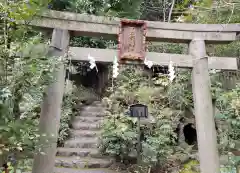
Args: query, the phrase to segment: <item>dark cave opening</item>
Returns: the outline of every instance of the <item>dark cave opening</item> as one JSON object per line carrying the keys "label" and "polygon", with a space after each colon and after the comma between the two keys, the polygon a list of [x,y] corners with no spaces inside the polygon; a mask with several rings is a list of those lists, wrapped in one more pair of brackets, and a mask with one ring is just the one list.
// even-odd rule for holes
{"label": "dark cave opening", "polygon": [[193,124],[192,123],[188,123],[188,124],[184,126],[183,131],[185,139],[185,142],[189,145],[193,145],[197,143],[197,134],[196,129],[195,129]]}

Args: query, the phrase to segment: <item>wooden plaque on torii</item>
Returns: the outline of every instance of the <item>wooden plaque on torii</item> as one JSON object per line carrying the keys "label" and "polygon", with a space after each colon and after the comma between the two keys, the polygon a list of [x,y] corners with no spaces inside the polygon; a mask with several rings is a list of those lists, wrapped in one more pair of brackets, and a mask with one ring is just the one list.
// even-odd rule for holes
{"label": "wooden plaque on torii", "polygon": [[146,43],[145,45],[146,39],[146,24],[144,21],[134,20],[121,20],[120,27],[120,29],[118,37],[118,43],[119,53],[118,58],[120,63],[125,63],[128,61],[144,61],[145,57]]}

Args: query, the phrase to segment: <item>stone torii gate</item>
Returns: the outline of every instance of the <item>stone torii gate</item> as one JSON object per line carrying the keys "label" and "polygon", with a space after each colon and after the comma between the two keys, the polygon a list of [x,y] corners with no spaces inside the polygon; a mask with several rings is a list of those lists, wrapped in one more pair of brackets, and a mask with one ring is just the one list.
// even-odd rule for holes
{"label": "stone torii gate", "polygon": [[[171,23],[144,21],[140,21],[141,29],[143,22],[147,26],[145,35],[147,41],[159,41],[181,43],[185,43],[189,44],[189,54],[187,55],[150,52],[141,52],[143,50],[136,47],[140,52],[141,56],[137,56],[142,64],[145,57],[149,60],[154,62],[159,65],[167,66],[172,60],[177,66],[187,68],[192,68],[192,84],[196,122],[198,141],[200,164],[201,173],[219,173],[219,158],[217,146],[217,140],[213,113],[212,100],[210,90],[210,81],[208,69],[239,70],[239,63],[237,59],[233,57],[207,57],[205,45],[209,43],[228,43],[238,39],[240,31],[240,24],[230,24],[226,25],[214,24],[193,24]],[[111,18],[55,11],[49,11],[37,17],[29,24],[43,28],[53,29],[51,44],[49,54],[60,57],[68,51],[73,52],[71,59],[73,61],[88,61],[87,57],[89,53],[95,58],[96,62],[108,63],[112,63],[114,56],[118,55],[116,50],[72,47],[68,47],[70,36],[78,35],[85,36],[101,36],[107,38],[112,38],[117,39],[119,32],[119,25],[122,19],[116,18]],[[64,80],[65,74],[63,63],[56,74],[56,81],[50,85],[42,105],[40,121],[40,131],[46,134],[53,134],[57,137],[60,121],[61,108],[64,86]],[[33,173],[53,173],[54,162],[56,150],[56,138],[54,143],[44,149],[45,155],[36,155],[34,160]],[[144,31],[138,41],[143,42],[142,46],[144,46]],[[138,28],[136,22],[133,27]]]}

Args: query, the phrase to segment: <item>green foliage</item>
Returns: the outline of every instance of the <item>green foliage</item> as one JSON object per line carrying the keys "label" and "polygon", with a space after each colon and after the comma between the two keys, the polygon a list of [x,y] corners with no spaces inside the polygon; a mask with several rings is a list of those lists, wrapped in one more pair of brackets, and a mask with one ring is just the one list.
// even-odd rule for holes
{"label": "green foliage", "polygon": [[72,94],[71,92],[67,93],[66,93],[63,98],[62,110],[61,115],[60,124],[58,140],[58,146],[62,146],[64,142],[69,136],[69,132],[70,128],[69,126],[71,119],[73,115],[72,109],[74,105]]}
{"label": "green foliage", "polygon": [[182,44],[170,43],[161,43],[157,42],[156,44],[156,42],[152,44],[151,41],[148,45],[148,51],[156,52],[167,53],[181,54],[185,53],[185,50],[187,50],[187,45]]}
{"label": "green foliage", "polygon": [[171,104],[172,105],[173,105],[177,108],[183,110],[188,109],[193,107],[193,98],[191,80],[191,70],[186,70],[182,71],[180,70],[178,71],[176,70],[177,75],[175,81],[175,83],[169,87],[168,93],[168,97]]}
{"label": "green foliage", "polygon": [[236,88],[229,91],[225,92],[220,95],[219,96],[216,101],[217,106],[220,111],[220,112],[217,116],[217,118],[221,120],[226,122],[227,128],[228,129],[223,129],[222,133],[220,135],[223,139],[222,143],[227,149],[232,148],[238,148],[240,145],[239,141],[240,137],[240,116],[239,112],[240,108],[240,99],[239,101],[240,95],[240,88],[238,85]]}
{"label": "green foliage", "polygon": [[[54,59],[48,59],[42,54],[30,54],[29,57],[25,57],[15,58],[11,57],[13,64],[7,67],[8,73],[5,77],[7,79],[1,88],[1,108],[0,112],[1,126],[1,138],[4,142],[4,146],[8,148],[11,152],[15,148],[24,148],[20,150],[28,150],[26,147],[30,146],[30,150],[34,151],[32,147],[37,145],[35,143],[37,139],[37,128],[38,121],[34,119],[39,113],[38,109],[42,100],[43,93],[45,88],[49,82],[53,80],[51,74],[53,73],[56,62]],[[31,46],[39,42],[34,42],[34,44],[30,44],[29,42],[25,42],[25,46]],[[25,49],[23,46],[23,49],[19,49],[13,50],[18,52]],[[9,95],[6,99],[6,92]]]}
{"label": "green foliage", "polygon": [[61,10],[65,10],[78,13],[84,13],[98,15],[116,16],[121,17],[135,18],[139,18],[140,14],[140,6],[142,2],[142,0],[125,0],[121,1],[115,0],[90,0],[86,1],[78,0],[73,0],[67,1],[63,0],[59,1],[58,0],[54,0],[50,3],[53,9]]}
{"label": "green foliage", "polygon": [[[39,114],[40,104],[45,87],[53,80],[52,75],[54,68],[58,62],[45,56],[44,51],[31,51],[33,46],[39,43],[43,43],[41,36],[33,32],[23,24],[15,27],[15,23],[22,22],[30,19],[44,7],[48,2],[31,0],[27,2],[21,1],[10,1],[0,2],[1,10],[1,25],[4,29],[0,36],[0,77],[1,81],[0,92],[0,153],[5,154],[14,151],[32,152],[38,150],[37,142],[40,135],[36,129],[38,122],[36,118]],[[166,76],[161,75],[154,79],[150,79],[148,75],[142,74],[139,70],[127,69],[120,74],[112,91],[110,96],[104,99],[108,102],[108,120],[104,123],[103,140],[103,149],[105,153],[111,154],[119,156],[123,159],[135,154],[137,141],[136,128],[136,119],[131,118],[124,114],[128,109],[128,106],[136,102],[141,102],[147,104],[149,108],[149,113],[154,117],[154,123],[141,124],[141,128],[144,133],[144,139],[142,141],[142,155],[145,162],[153,164],[163,163],[174,153],[175,145],[174,139],[175,135],[174,131],[178,118],[182,115],[182,111],[193,106],[190,77],[189,71],[179,72],[175,81],[170,85]],[[153,0],[149,1],[129,0],[118,1],[120,0],[91,0],[87,1],[75,0],[67,1],[62,0],[58,1],[53,1],[52,5],[54,9],[90,14],[110,16],[126,17],[136,19],[143,17],[147,19],[150,16],[154,16],[154,20],[165,20],[168,13],[171,2],[167,0],[165,5],[162,2]],[[222,84],[215,79],[216,74],[212,74],[212,89],[213,95],[216,100],[220,113],[217,118],[227,122],[228,127],[220,127],[220,146],[224,149],[239,147],[238,141],[240,136],[239,102],[239,87],[229,91],[222,89]],[[240,22],[239,4],[237,2],[233,5],[230,3],[221,2],[217,8],[211,9],[212,1],[197,1],[195,5],[194,9],[187,9],[186,21],[190,21],[196,23],[219,23]],[[68,136],[69,130],[69,124],[72,114],[72,107],[75,103],[73,96],[75,94],[66,94],[64,98],[60,128],[58,142],[60,146]],[[71,40],[71,45],[75,46],[104,48],[115,46],[116,42],[112,42],[101,39],[94,39],[87,37],[76,37]],[[239,50],[239,42],[235,42],[229,45],[221,45],[215,46],[208,52],[210,55],[227,56],[236,56]],[[185,48],[182,44],[161,44],[151,47],[150,49],[158,52],[183,53]],[[177,9],[184,11],[192,3],[189,1],[176,2]],[[16,55],[16,52],[22,52],[26,52],[24,56]],[[81,99],[86,100],[85,92]],[[189,167],[185,167],[185,173]]]}
{"label": "green foliage", "polygon": [[237,171],[235,167],[221,167],[220,169],[220,173],[236,173]]}
{"label": "green foliage", "polygon": [[83,37],[73,37],[70,42],[70,46],[71,45],[79,47],[83,47],[98,48],[107,48],[107,45],[109,41],[105,40],[101,38],[99,40],[99,38]]}
{"label": "green foliage", "polygon": [[186,0],[182,3],[178,4],[176,9],[181,11],[182,12],[181,21],[180,19],[181,22],[200,23],[223,23],[221,24],[237,23],[240,21],[239,10],[240,5],[239,1],[232,2],[220,1],[205,0],[195,1],[194,2],[187,0]]}
{"label": "green foliage", "polygon": [[[239,81],[238,72],[232,73],[225,72],[219,71],[221,72],[213,73],[211,75],[211,80],[212,88],[211,86],[213,96],[216,100],[216,105],[220,112],[216,115],[216,119],[222,123],[218,123],[219,129],[218,135],[221,152],[227,152],[231,148],[237,148],[240,146],[238,142],[240,138],[239,123],[239,96]],[[194,4],[191,9],[187,9],[187,14],[189,14],[185,16],[185,21],[196,23],[223,23],[223,30],[226,25],[232,23],[240,23],[239,6],[240,6],[239,1],[230,2],[222,1],[218,1],[214,3],[213,1],[199,1]],[[235,57],[239,57],[239,46],[240,42],[236,41],[226,45],[207,45],[207,51],[210,56]],[[231,86],[232,90],[227,90],[226,83],[230,83],[232,79],[236,79],[235,83],[237,87]]]}
{"label": "green foliage", "polygon": [[[223,24],[223,31],[228,24],[235,23],[239,23],[240,21],[240,5],[239,1],[231,2],[228,3],[224,1],[221,1],[215,2],[215,5],[211,4],[214,2],[210,1],[209,2],[210,4],[207,5],[203,2],[207,2],[207,1],[202,2],[198,1],[196,5],[193,4],[194,8],[188,9],[186,13],[189,14],[185,16],[184,20],[193,23],[219,23]],[[220,56],[225,57],[223,56],[235,57],[239,56],[239,46],[240,42],[239,41],[235,41],[230,44],[216,45],[210,45],[211,49],[208,53],[209,55],[214,56]]]}
{"label": "green foliage", "polygon": [[165,75],[157,77],[161,84],[155,85],[153,80],[147,75],[142,74],[142,70],[134,68],[126,67],[119,75],[112,93],[109,97],[104,99],[108,106],[107,113],[108,117],[103,125],[102,142],[102,146],[103,152],[109,154],[117,156],[127,160],[130,157],[136,157],[137,131],[137,119],[131,117],[123,113],[128,111],[130,105],[138,102],[146,104],[148,106],[150,117],[152,116],[153,122],[151,122],[149,118],[145,123],[141,122],[141,129],[144,134],[144,139],[142,139],[142,150],[141,154],[144,162],[155,164],[164,163],[173,152],[175,144],[174,122],[176,122],[181,111],[172,109],[169,108],[169,101],[167,93],[168,89],[168,81]]}
{"label": "green foliage", "polygon": [[5,1],[0,2],[1,10],[1,14],[6,14],[8,15],[3,15],[1,19],[2,20],[4,19],[12,22],[16,22],[28,20],[30,19],[39,12],[47,5],[49,1],[47,0],[42,0],[38,1],[34,0],[28,0],[27,2],[23,0],[15,1],[9,1],[5,0]]}
{"label": "green foliage", "polygon": [[18,173],[22,173],[21,172],[20,170],[15,170],[15,169],[9,161],[7,164],[8,168],[5,172],[5,170],[1,170],[0,168],[1,173],[16,173],[14,172]]}
{"label": "green foliage", "polygon": [[[127,158],[128,154],[134,149],[137,142],[137,138],[136,127],[134,129],[133,127],[135,124],[132,119],[127,117],[127,119],[124,115],[120,115],[114,119],[109,119],[104,126],[103,143],[104,146],[106,151],[105,152],[109,154],[117,156],[121,156],[123,160],[123,158]],[[105,145],[108,144],[108,146]]]}
{"label": "green foliage", "polygon": [[215,45],[214,48],[215,48],[213,54],[217,56],[224,56],[235,57],[239,57],[240,55],[240,41],[236,41],[229,44],[225,45]]}
{"label": "green foliage", "polygon": [[199,166],[199,162],[195,160],[193,160],[189,162],[185,164],[184,163],[183,169],[179,172],[182,173],[198,173],[200,172],[196,170],[196,166],[197,168]]}
{"label": "green foliage", "polygon": [[23,173],[24,172],[28,172],[32,170],[33,160],[34,159],[25,159],[27,158],[20,160],[19,159],[17,167],[21,169]]}
{"label": "green foliage", "polygon": [[[153,79],[140,70],[138,70],[131,68],[125,68],[120,74],[115,82],[115,86],[111,88],[110,96],[104,99],[108,106],[107,113],[108,117],[103,126],[104,129],[102,135],[102,148],[104,153],[120,156],[123,160],[129,159],[129,157],[136,157],[137,131],[137,119],[129,117],[124,113],[128,111],[129,105],[138,102],[145,103],[149,109],[149,114],[153,116],[155,120],[154,123],[142,124],[141,129],[144,133],[144,139],[141,141],[142,145],[142,150],[141,154],[144,162],[153,164],[153,165],[161,163],[165,164],[170,156],[182,152],[176,148],[174,140],[175,133],[173,131],[176,127],[179,117],[184,116],[184,111],[194,106],[193,105],[191,80],[191,74],[189,70],[177,71],[177,76],[173,83],[170,84],[166,76],[162,74]],[[239,98],[240,91],[238,85],[235,89],[229,90],[224,89],[217,79],[218,73],[211,73],[212,86],[211,86],[213,98],[215,98],[219,112],[216,116],[216,121],[220,121],[223,123],[218,123],[218,130],[219,148],[221,153],[225,153],[231,148],[239,148],[239,137],[240,132],[239,121]],[[184,171],[189,171],[186,167]]]}
{"label": "green foliage", "polygon": [[[36,152],[41,152],[37,144],[41,134],[38,134],[38,120],[35,118],[39,116],[40,105],[45,88],[53,79],[52,74],[59,62],[52,58],[46,57],[46,53],[45,49],[32,49],[37,45],[44,42],[41,35],[39,33],[31,32],[29,27],[25,26],[24,23],[31,18],[40,11],[47,2],[41,1],[36,2],[31,0],[27,3],[24,1],[5,1],[5,3],[0,2],[1,8],[0,14],[5,14],[1,16],[1,25],[5,29],[0,34],[0,60],[0,70],[1,68],[0,77],[1,81],[0,92],[0,157],[4,159],[10,153],[15,153],[18,155],[25,155],[32,154]],[[23,23],[22,25],[15,26],[16,23]]]}

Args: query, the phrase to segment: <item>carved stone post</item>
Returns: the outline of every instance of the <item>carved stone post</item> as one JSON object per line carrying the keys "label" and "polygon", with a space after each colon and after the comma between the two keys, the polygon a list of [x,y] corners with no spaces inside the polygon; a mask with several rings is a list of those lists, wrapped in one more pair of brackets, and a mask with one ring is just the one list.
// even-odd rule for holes
{"label": "carved stone post", "polygon": [[73,64],[72,66],[71,63],[68,68],[68,72],[66,73],[65,82],[65,92],[63,93],[68,94],[72,94],[74,84],[73,83],[72,78],[71,80],[71,75],[74,70]]}
{"label": "carved stone post", "polygon": [[195,39],[190,42],[189,48],[190,54],[193,59],[192,82],[193,95],[194,101],[195,115],[197,132],[198,144],[200,163],[200,167],[201,173],[220,173],[219,166],[219,160],[215,124],[213,113],[212,100],[210,88],[210,79],[208,69],[208,59],[206,56],[205,42],[202,40]]}
{"label": "carved stone post", "polygon": [[[63,95],[64,91],[64,87],[65,71],[63,62],[61,63],[56,71],[54,80],[52,84],[48,88],[42,104],[41,111],[39,129],[41,134],[46,134],[46,137],[42,136],[40,139],[40,144],[43,145],[42,151],[46,154],[39,154],[35,155],[33,166],[33,173],[53,173],[54,171],[55,158],[57,143],[57,139],[60,122],[61,108]],[[63,57],[66,52],[68,48],[69,40],[69,32],[66,30],[54,29],[52,36],[52,40],[49,52],[50,56]],[[51,137],[50,142],[46,144],[46,141]]]}

